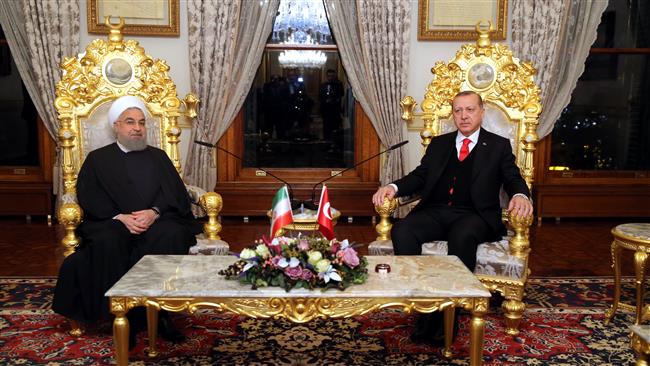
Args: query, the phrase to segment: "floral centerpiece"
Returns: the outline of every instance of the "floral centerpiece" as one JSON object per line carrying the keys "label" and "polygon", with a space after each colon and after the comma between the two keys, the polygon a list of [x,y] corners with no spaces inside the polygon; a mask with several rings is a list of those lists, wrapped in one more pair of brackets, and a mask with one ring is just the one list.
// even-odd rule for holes
{"label": "floral centerpiece", "polygon": [[367,261],[365,257],[359,256],[357,252],[347,240],[339,241],[335,239],[331,241],[321,237],[309,237],[303,236],[297,238],[285,237],[277,237],[271,240],[265,238],[255,241],[255,245],[242,250],[238,256],[239,260],[224,270],[219,271],[219,275],[224,275],[228,279],[237,279],[247,284],[251,284],[253,289],[260,287],[271,286],[283,287],[287,292],[293,288],[305,288],[309,289],[320,288],[336,288],[343,290],[351,285],[364,283],[367,278]]}

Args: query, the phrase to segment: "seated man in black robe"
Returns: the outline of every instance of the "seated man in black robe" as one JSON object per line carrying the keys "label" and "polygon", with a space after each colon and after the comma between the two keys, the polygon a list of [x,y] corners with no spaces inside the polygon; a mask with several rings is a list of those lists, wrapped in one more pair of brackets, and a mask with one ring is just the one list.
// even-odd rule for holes
{"label": "seated man in black robe", "polygon": [[[110,318],[108,300],[104,295],[140,258],[147,254],[188,254],[188,248],[196,243],[195,235],[200,232],[200,227],[191,214],[190,199],[180,176],[164,151],[147,145],[146,136],[145,114],[146,108],[138,97],[124,96],[115,100],[108,113],[108,119],[116,134],[117,141],[89,153],[79,172],[77,182],[77,199],[84,213],[84,220],[76,231],[82,240],[80,247],[62,263],[53,301],[53,311],[84,324]],[[162,338],[180,342],[184,337],[173,326],[167,314],[162,312],[159,327]],[[142,308],[131,310],[129,318],[132,322],[131,346],[135,345],[135,332],[143,328],[144,313]]]}

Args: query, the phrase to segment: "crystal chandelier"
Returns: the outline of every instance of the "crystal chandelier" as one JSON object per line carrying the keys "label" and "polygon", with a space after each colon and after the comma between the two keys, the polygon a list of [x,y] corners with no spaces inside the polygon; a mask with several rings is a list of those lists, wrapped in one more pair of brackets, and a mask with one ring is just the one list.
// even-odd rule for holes
{"label": "crystal chandelier", "polygon": [[296,44],[307,44],[310,40],[315,44],[331,44],[331,35],[322,0],[281,0],[279,5],[278,14],[275,19],[271,39],[273,43]]}
{"label": "crystal chandelier", "polygon": [[[331,35],[322,0],[281,0],[273,29],[271,41],[279,44],[305,46],[325,44],[331,42]],[[327,57],[322,51],[312,50],[287,50],[282,52],[278,58],[281,68],[320,68],[325,64]]]}
{"label": "crystal chandelier", "polygon": [[284,68],[319,68],[323,66],[327,59],[326,55],[321,51],[305,50],[286,50],[281,53],[278,58],[280,65]]}

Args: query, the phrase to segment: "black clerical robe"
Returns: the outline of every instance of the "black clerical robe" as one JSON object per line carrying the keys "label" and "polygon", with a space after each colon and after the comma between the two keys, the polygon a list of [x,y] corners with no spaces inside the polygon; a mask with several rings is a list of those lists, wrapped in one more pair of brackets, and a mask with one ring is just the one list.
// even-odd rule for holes
{"label": "black clerical robe", "polygon": [[[103,294],[118,280],[145,254],[188,254],[188,248],[196,243],[195,235],[201,231],[200,225],[192,217],[189,196],[179,175],[164,151],[151,147],[138,151],[125,153],[114,143],[91,152],[86,158],[78,175],[77,186],[77,199],[84,212],[84,220],[76,231],[83,241],[77,251],[65,259],[61,266],[53,303],[53,310],[69,318],[84,322],[91,322],[108,317],[108,301]],[[142,234],[131,234],[123,223],[113,218],[117,215],[151,208],[155,206],[160,212],[160,217]]]}

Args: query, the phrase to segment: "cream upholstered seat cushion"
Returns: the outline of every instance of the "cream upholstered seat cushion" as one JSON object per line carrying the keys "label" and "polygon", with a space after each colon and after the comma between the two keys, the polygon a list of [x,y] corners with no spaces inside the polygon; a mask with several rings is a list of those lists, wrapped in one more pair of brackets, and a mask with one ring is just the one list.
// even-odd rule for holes
{"label": "cream upholstered seat cushion", "polygon": [[[526,266],[525,260],[510,254],[509,247],[508,237],[503,237],[500,241],[488,242],[480,244],[477,249],[477,261],[474,273],[478,275],[497,276],[506,277],[514,279],[521,279],[524,273]],[[447,255],[448,249],[446,241],[435,241],[422,244],[422,255]],[[369,248],[369,255],[392,255],[394,252],[391,239],[382,241],[375,241]]]}

